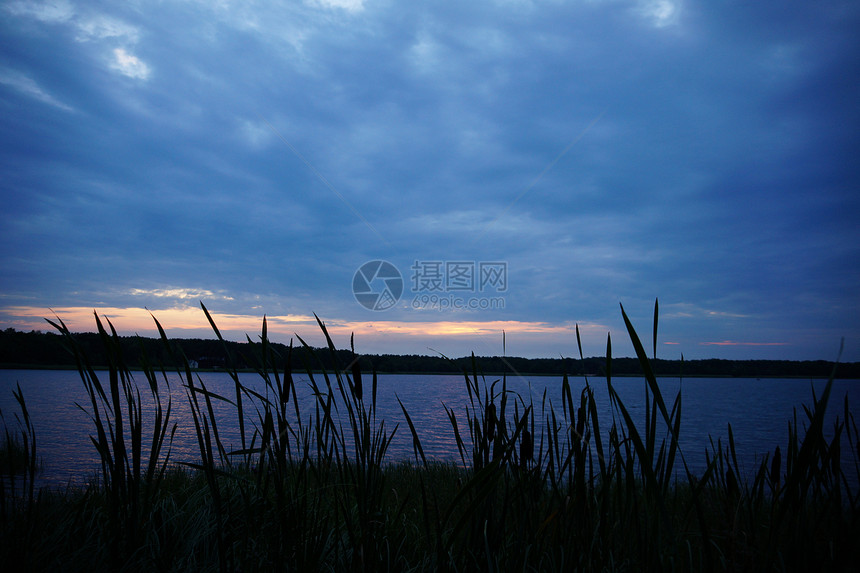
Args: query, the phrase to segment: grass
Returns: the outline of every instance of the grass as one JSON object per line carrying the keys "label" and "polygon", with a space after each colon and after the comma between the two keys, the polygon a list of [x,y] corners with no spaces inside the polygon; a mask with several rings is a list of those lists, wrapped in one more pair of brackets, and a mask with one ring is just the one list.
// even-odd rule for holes
{"label": "grass", "polygon": [[[748,480],[739,469],[731,427],[726,441],[712,441],[706,470],[697,476],[688,469],[679,441],[683,396],[663,396],[650,364],[656,351],[658,308],[655,303],[651,359],[622,307],[622,316],[644,372],[646,396],[644,424],[638,426],[612,386],[612,340],[607,338],[606,367],[611,413],[599,419],[591,380],[577,393],[565,376],[558,396],[542,395],[537,403],[508,389],[506,376],[488,382],[475,366],[463,373],[468,402],[444,406],[457,444],[458,465],[428,461],[422,447],[420,431],[401,402],[405,425],[393,427],[377,416],[377,376],[362,370],[351,342],[352,362],[341,364],[324,324],[317,319],[337,368],[326,370],[316,353],[302,365],[314,394],[313,408],[298,408],[292,348],[280,353],[268,343],[266,319],[245,363],[253,363],[265,389],[258,392],[241,383],[233,356],[227,370],[234,384],[228,396],[209,390],[156,322],[173,366],[144,361],[143,375],[131,376],[112,325],[95,318],[110,364],[108,370],[96,373],[62,321],[52,321],[74,356],[89,399],[81,407],[91,418],[93,446],[101,461],[100,475],[86,488],[63,491],[35,490],[37,466],[36,438],[20,387],[15,394],[21,412],[7,432],[1,492],[0,559],[13,570],[314,571],[573,571],[577,570],[764,571],[851,571],[860,563],[858,508],[860,494],[855,477],[860,466],[860,433],[846,398],[834,426],[824,428],[824,412],[830,405],[832,380],[788,424],[787,448],[769,453]],[[158,388],[178,373],[191,408],[200,456],[194,463],[174,464],[170,460],[174,424],[170,400],[163,404]],[[224,406],[235,411],[240,447],[228,451],[221,439],[215,413]],[[395,432],[408,432],[414,444],[414,460],[388,463],[386,453]],[[152,419],[142,419],[141,392],[149,392],[156,406]],[[216,338],[224,340],[204,305]],[[843,444],[853,456],[842,459]]]}

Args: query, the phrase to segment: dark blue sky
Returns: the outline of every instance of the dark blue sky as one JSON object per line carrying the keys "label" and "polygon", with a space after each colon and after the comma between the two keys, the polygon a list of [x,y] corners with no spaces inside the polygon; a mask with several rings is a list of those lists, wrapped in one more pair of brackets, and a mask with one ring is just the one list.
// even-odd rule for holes
{"label": "dark blue sky", "polygon": [[[649,0],[421,2],[322,0],[299,2],[56,2],[6,1],[0,11],[0,327],[47,329],[42,317],[60,316],[76,330],[93,330],[93,308],[111,318],[120,332],[152,334],[151,310],[173,337],[210,336],[198,301],[203,300],[232,338],[258,333],[265,313],[274,339],[286,342],[293,332],[320,343],[312,313],[326,321],[343,347],[354,330],[359,352],[499,354],[504,329],[508,355],[577,356],[574,325],[581,325],[585,354],[602,354],[610,330],[616,355],[631,354],[619,308],[621,302],[647,340],[655,297],[661,301],[659,357],[834,359],[845,338],[844,361],[860,359],[860,4],[839,1],[762,3]],[[353,294],[357,269],[373,259],[391,262],[403,280],[368,277],[369,294],[396,294],[382,311],[363,307]],[[504,281],[482,280],[481,269],[504,269]]]}

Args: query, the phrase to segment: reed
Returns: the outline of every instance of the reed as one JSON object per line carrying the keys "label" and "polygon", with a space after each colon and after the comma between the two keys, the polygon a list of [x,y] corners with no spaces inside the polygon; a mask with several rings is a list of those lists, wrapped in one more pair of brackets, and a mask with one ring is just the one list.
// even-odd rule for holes
{"label": "reed", "polygon": [[[5,458],[14,482],[2,481],[2,559],[26,570],[156,569],[160,570],[543,571],[643,569],[689,571],[768,570],[778,571],[849,570],[860,562],[857,473],[860,468],[860,431],[846,398],[834,426],[825,428],[825,412],[832,401],[832,379],[788,423],[787,447],[768,453],[750,473],[739,465],[733,429],[728,425],[726,440],[711,440],[705,470],[694,476],[680,446],[682,395],[664,396],[650,363],[656,356],[658,305],[655,301],[650,357],[624,309],[620,310],[644,374],[644,420],[637,421],[620,398],[612,377],[612,340],[607,338],[605,382],[587,380],[579,392],[565,375],[557,394],[521,395],[510,390],[507,375],[487,380],[475,362],[462,375],[467,392],[465,403],[444,405],[460,463],[439,463],[426,458],[418,428],[401,401],[400,406],[414,449],[413,461],[387,459],[388,447],[399,428],[378,416],[376,372],[362,368],[352,339],[350,362],[342,363],[324,323],[317,319],[327,347],[315,350],[299,337],[304,364],[295,364],[292,344],[282,355],[269,342],[265,316],[258,339],[248,337],[247,356],[228,357],[227,371],[233,382],[229,397],[210,390],[155,319],[171,367],[145,360],[143,374],[132,374],[125,365],[112,324],[95,319],[110,364],[105,374],[96,372],[61,320],[50,321],[63,335],[76,360],[90,402],[81,406],[93,423],[92,445],[102,461],[99,476],[87,488],[55,492],[35,489],[36,436],[20,387],[14,394],[21,410],[12,429],[5,428],[7,448],[27,469]],[[171,465],[171,402],[161,394],[179,378],[190,406],[200,455],[196,461]],[[224,443],[220,426],[226,408],[240,432],[236,448]],[[249,388],[234,365],[237,358],[252,366],[263,384]],[[302,371],[313,397],[310,407],[300,407],[295,372]],[[610,412],[599,412],[593,388],[604,382],[610,397]],[[144,419],[139,380],[153,402],[152,419]],[[206,306],[202,306],[217,339],[224,340]],[[578,326],[577,348],[583,360]]]}
{"label": "reed", "polygon": [[170,446],[176,426],[170,426],[171,405],[169,398],[166,409],[161,401],[156,370],[144,354],[142,363],[151,396],[155,404],[154,419],[148,433],[148,452],[144,448],[144,426],[140,389],[126,364],[114,326],[108,320],[109,334],[99,316],[94,314],[97,329],[108,361],[107,387],[102,381],[90,361],[62,320],[47,321],[63,335],[66,348],[74,357],[89,400],[88,406],[77,404],[92,420],[94,433],[90,438],[101,460],[100,486],[105,494],[107,517],[106,544],[109,548],[109,564],[116,568],[130,556],[141,543],[144,535],[141,527],[157,496],[160,483],[169,462]]}
{"label": "reed", "polygon": [[[37,454],[36,433],[20,385],[16,385],[13,395],[20,411],[14,414],[14,424],[10,427],[4,414],[0,410],[0,418],[3,424],[2,442],[0,442],[0,536],[7,541],[3,544],[27,546],[32,545],[39,537],[39,519],[37,501],[41,501],[42,496],[40,491],[37,498],[35,487],[36,477],[42,466]],[[10,559],[7,563],[26,565],[26,556],[22,559]]]}

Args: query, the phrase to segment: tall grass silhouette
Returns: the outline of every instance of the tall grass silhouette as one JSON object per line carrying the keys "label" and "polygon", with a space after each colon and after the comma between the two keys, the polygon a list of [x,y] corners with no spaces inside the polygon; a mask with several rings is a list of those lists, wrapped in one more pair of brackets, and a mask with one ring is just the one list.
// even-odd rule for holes
{"label": "tall grass silhouette", "polygon": [[[61,320],[50,321],[75,357],[89,401],[80,405],[92,421],[92,444],[101,462],[101,472],[87,487],[62,491],[36,490],[37,441],[20,387],[14,395],[21,412],[5,430],[6,460],[0,487],[0,557],[13,568],[31,570],[132,569],[246,571],[472,571],[669,570],[690,571],[783,570],[848,570],[860,563],[857,476],[860,469],[860,433],[846,398],[833,427],[825,427],[825,412],[831,403],[832,379],[788,422],[786,447],[766,454],[750,475],[740,471],[732,428],[727,426],[727,441],[711,440],[705,470],[694,475],[680,446],[682,395],[664,396],[651,365],[657,346],[658,306],[655,302],[650,358],[623,306],[621,314],[645,378],[644,420],[638,422],[616,392],[612,375],[612,340],[607,336],[605,381],[590,380],[577,392],[565,375],[556,395],[524,396],[509,389],[507,375],[488,380],[476,366],[463,372],[466,402],[443,405],[456,446],[456,464],[433,461],[425,456],[421,432],[398,397],[404,426],[378,416],[376,372],[363,370],[351,339],[351,362],[342,363],[324,323],[316,318],[327,347],[315,350],[299,337],[304,364],[294,364],[293,345],[281,354],[269,342],[265,316],[258,339],[247,338],[248,355],[241,357],[263,381],[256,390],[243,383],[227,344],[223,345],[233,389],[224,396],[209,389],[154,317],[170,366],[145,359],[142,374],[128,370],[112,323],[94,317],[109,361],[106,371],[96,371]],[[172,462],[171,449],[175,429],[170,398],[160,394],[179,379],[190,408],[200,457],[194,461]],[[396,432],[409,432],[415,454],[412,460],[388,460],[387,451]],[[224,409],[234,414],[239,437],[235,450],[222,439]],[[609,413],[599,414],[593,387],[605,383],[610,397]],[[142,377],[154,405],[152,419],[144,419],[139,382]],[[312,402],[300,405],[295,372],[300,372],[312,395]],[[217,339],[224,340],[208,309],[201,305]],[[582,360],[582,344],[576,327],[577,349]]]}

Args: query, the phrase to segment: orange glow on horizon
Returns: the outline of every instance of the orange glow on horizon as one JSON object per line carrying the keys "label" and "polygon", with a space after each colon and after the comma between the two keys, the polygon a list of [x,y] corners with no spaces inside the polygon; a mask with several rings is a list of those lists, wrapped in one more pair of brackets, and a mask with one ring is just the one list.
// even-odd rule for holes
{"label": "orange glow on horizon", "polygon": [[[24,325],[33,329],[42,329],[46,326],[45,318],[55,321],[59,317],[72,332],[86,332],[95,330],[94,310],[103,319],[108,319],[119,331],[151,331],[156,328],[153,316],[168,333],[172,330],[211,329],[203,311],[195,307],[185,307],[150,311],[144,308],[133,307],[129,308],[109,307],[62,307],[53,309],[34,307],[7,307],[1,311],[8,317],[15,317],[7,321],[16,325]],[[263,318],[209,311],[219,330],[236,330],[259,331]],[[286,315],[266,318],[269,325],[306,324],[315,324],[314,316]]]}
{"label": "orange glow on horizon", "polygon": [[[192,306],[150,311],[144,308],[104,307],[100,308],[80,307],[43,308],[18,306],[0,309],[0,319],[18,329],[40,330],[46,328],[45,317],[53,321],[58,316],[72,332],[91,332],[95,330],[94,309],[102,319],[108,319],[118,331],[142,333],[155,331],[154,315],[169,336],[183,336],[177,330],[212,331],[205,315],[201,309]],[[504,331],[510,334],[524,333],[570,335],[576,326],[572,323],[556,324],[507,320],[477,321],[430,321],[426,322],[385,320],[373,321],[356,321],[326,320],[321,318],[330,334],[340,336],[353,334],[366,337],[386,336],[423,337],[458,337],[496,335]],[[314,315],[266,315],[268,332],[292,336],[300,330],[319,332]],[[261,331],[262,316],[221,313],[209,310],[212,318],[223,333],[240,332],[252,335]],[[581,331],[596,329],[606,331],[605,325],[588,324],[579,326]]]}
{"label": "orange glow on horizon", "polygon": [[713,342],[700,342],[699,345],[710,346],[779,346],[790,345],[790,343],[782,342],[742,342],[726,340],[725,341]]}

